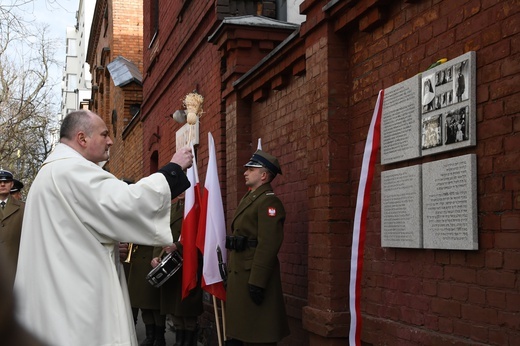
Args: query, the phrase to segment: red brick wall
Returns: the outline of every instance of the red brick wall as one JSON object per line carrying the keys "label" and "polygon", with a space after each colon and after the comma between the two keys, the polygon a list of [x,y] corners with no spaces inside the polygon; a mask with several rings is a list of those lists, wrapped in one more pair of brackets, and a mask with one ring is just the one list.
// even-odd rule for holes
{"label": "red brick wall", "polygon": [[[219,93],[220,59],[215,49],[206,43],[214,22],[214,11],[208,11],[208,4],[198,2],[190,5],[190,13],[206,13],[205,19],[201,24],[193,21],[198,17],[183,15],[175,2],[169,2],[161,7],[159,22],[160,26],[159,34],[156,38],[154,47],[148,48],[152,34],[145,32],[144,43],[144,87],[143,118],[145,143],[144,154],[145,171],[149,170],[150,158],[154,150],[158,150],[159,158],[159,167],[169,162],[175,150],[175,134],[182,125],[174,121],[171,116],[177,110],[184,109],[182,102],[186,95],[195,90],[204,97],[203,113],[200,119],[200,145],[197,151],[200,179],[204,182],[205,172],[202,168],[207,162],[207,132],[211,131],[216,143],[217,152],[220,158],[218,166],[223,167],[223,121]],[[150,145],[146,142],[159,129],[161,139],[157,143]],[[151,9],[145,5],[144,16],[149,19]],[[222,167],[220,172],[225,178],[225,171]],[[157,54],[152,53],[159,47]]]}
{"label": "red brick wall", "polygon": [[[294,180],[290,178],[277,189],[287,186],[294,196],[294,182],[304,181],[308,190],[308,206],[299,209],[298,215],[308,215],[308,304],[304,309],[304,327],[316,335],[311,335],[311,344],[334,343],[334,336],[345,337],[347,330],[347,292],[350,233],[364,142],[378,90],[395,84],[424,70],[440,57],[454,58],[469,50],[477,50],[478,72],[478,147],[459,151],[458,156],[473,151],[479,156],[479,226],[481,250],[476,252],[424,250],[383,249],[380,245],[380,182],[378,173],[375,180],[368,226],[363,284],[364,341],[376,344],[441,344],[453,341],[468,343],[512,344],[518,334],[516,317],[513,313],[518,307],[517,267],[503,259],[515,257],[518,247],[514,230],[519,229],[518,194],[514,188],[505,189],[505,182],[518,181],[518,168],[514,162],[519,150],[509,144],[517,140],[518,127],[516,123],[518,87],[514,81],[519,69],[511,67],[517,59],[514,44],[518,29],[510,29],[518,19],[518,8],[509,3],[483,4],[469,2],[464,5],[443,2],[433,6],[427,1],[414,4],[402,4],[384,8],[386,18],[367,32],[349,31],[327,32],[327,26],[303,27],[307,42],[305,84],[315,88],[307,93],[306,86],[299,86],[298,98],[289,97],[290,85],[283,96],[274,91],[265,102],[251,107],[253,135],[257,121],[275,144],[274,152],[288,146],[292,155],[298,157],[298,146],[306,141],[305,176]],[[344,11],[347,18],[354,12],[371,14],[359,19],[359,28],[374,20],[374,11],[357,8]],[[503,18],[503,22],[490,31],[478,25],[484,18]],[[488,83],[482,80],[488,63],[497,74]],[[304,117],[310,124],[298,132],[294,123]],[[289,124],[287,133],[281,136],[276,132],[278,123]],[[491,228],[482,227],[485,219],[496,220]],[[288,224],[288,237],[298,233]],[[290,112],[285,105],[291,101],[296,112]],[[285,282],[293,282],[291,275],[284,272]],[[481,113],[487,108],[493,111],[485,118]],[[438,155],[435,159],[450,157],[453,153]],[[505,83],[500,93],[494,90]],[[502,237],[509,240],[497,245]],[[509,111],[505,111],[505,104],[511,104]],[[269,148],[269,141],[264,140],[264,147]],[[286,243],[281,258],[285,259]],[[283,154],[280,162],[287,164]],[[296,344],[291,338],[286,344]],[[327,342],[320,335],[330,337]],[[267,113],[274,115],[265,119]]]}
{"label": "red brick wall", "polygon": [[142,103],[142,86],[136,83],[131,83],[123,87],[112,87],[115,89],[112,96],[113,103],[112,106],[117,112],[117,129],[114,136],[114,145],[111,149],[110,171],[119,178],[124,178],[135,182],[143,177],[142,169],[143,165],[142,159],[143,143],[142,126],[138,119],[130,123],[133,114],[129,114],[131,105]]}
{"label": "red brick wall", "polygon": [[113,27],[113,40],[111,46],[114,58],[120,55],[131,61],[142,71],[143,63],[143,8],[142,1],[134,1],[112,0],[112,14],[111,19]]}
{"label": "red brick wall", "polygon": [[[349,68],[352,72],[351,109],[352,114],[362,113],[367,95],[372,95],[372,103],[378,89],[390,86],[423,71],[433,62],[442,57],[451,59],[473,49],[477,54],[477,147],[405,163],[413,164],[476,152],[478,165],[478,187],[479,251],[413,250],[380,248],[380,184],[379,175],[374,182],[375,192],[370,213],[369,233],[373,234],[366,242],[362,306],[364,317],[363,340],[375,344],[412,345],[457,343],[470,344],[477,342],[495,345],[513,345],[518,339],[520,297],[518,283],[519,265],[504,260],[518,254],[520,238],[516,231],[520,228],[518,204],[514,207],[514,202],[518,197],[518,189],[506,186],[506,181],[518,181],[519,167],[514,160],[519,158],[519,147],[508,144],[518,140],[518,102],[513,100],[518,98],[520,89],[515,81],[519,80],[518,49],[514,48],[518,39],[519,5],[513,1],[443,1],[433,4],[428,1],[420,1],[415,4],[394,5],[387,8],[387,18],[371,31],[352,35],[345,40],[350,53]],[[356,167],[362,161],[356,158]]]}
{"label": "red brick wall", "polygon": [[[517,193],[514,188],[507,188],[504,182],[518,180],[518,166],[514,162],[519,150],[507,144],[519,140],[517,123],[518,105],[505,109],[505,104],[517,104],[519,88],[514,82],[518,77],[518,68],[510,68],[518,58],[518,50],[514,49],[518,35],[518,7],[511,2],[443,1],[433,5],[428,1],[419,1],[414,4],[396,4],[385,8],[385,20],[368,32],[351,31],[342,35],[348,51],[346,76],[350,76],[349,105],[348,109],[353,160],[344,168],[350,170],[354,179],[359,176],[363,143],[377,91],[406,79],[424,70],[433,62],[442,57],[454,58],[469,50],[477,51],[477,147],[406,163],[411,164],[469,153],[478,153],[479,252],[455,251],[386,249],[380,248],[380,182],[378,174],[374,181],[365,254],[365,263],[363,281],[363,341],[375,344],[405,345],[458,343],[469,344],[476,342],[498,345],[512,345],[518,336],[518,319],[514,312],[518,307],[518,265],[506,264],[505,258],[513,256],[518,252],[519,239],[513,230],[519,228]],[[480,23],[495,17],[495,23],[489,27]],[[508,239],[507,244],[498,245],[502,237]],[[356,196],[353,188],[350,199]],[[496,220],[492,225],[488,220]]]}
{"label": "red brick wall", "polygon": [[[362,283],[362,339],[369,345],[410,345],[469,344],[512,345],[519,339],[520,309],[519,277],[520,221],[519,119],[520,100],[519,35],[520,7],[516,1],[439,0],[338,2],[330,8],[328,0],[305,0],[300,9],[308,16],[293,46],[304,45],[303,53],[297,58],[290,49],[274,55],[239,85],[228,90],[232,82],[220,73],[220,60],[229,48],[206,42],[217,26],[212,5],[190,2],[182,5],[171,2],[161,9],[160,31],[156,47],[148,48],[150,33],[144,35],[144,68],[145,74],[143,111],[145,168],[153,150],[158,150],[160,165],[166,163],[175,149],[174,132],[181,126],[168,117],[181,106],[181,99],[196,87],[205,98],[205,112],[201,119],[201,143],[198,150],[200,179],[204,181],[207,156],[206,132],[211,131],[216,139],[227,220],[231,218],[244,189],[242,175],[247,152],[253,152],[260,136],[265,150],[279,157],[283,172],[273,183],[288,212],[281,255],[283,285],[292,333],[281,344],[344,345],[347,341],[349,323],[348,288],[352,226],[364,145],[378,91],[414,76],[442,57],[452,59],[470,50],[477,53],[477,146],[385,167],[377,164],[370,204]],[[380,171],[470,153],[477,153],[479,251],[420,250],[382,248],[380,238]],[[244,55],[225,70],[256,64]],[[151,140],[157,131],[161,135],[158,143]],[[280,79],[286,80],[281,87],[274,87]]]}

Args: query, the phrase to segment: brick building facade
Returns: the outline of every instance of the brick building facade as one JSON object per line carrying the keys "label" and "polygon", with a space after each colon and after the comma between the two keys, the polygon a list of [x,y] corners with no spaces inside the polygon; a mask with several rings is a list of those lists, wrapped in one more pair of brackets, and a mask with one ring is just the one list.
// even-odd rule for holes
{"label": "brick building facade", "polygon": [[[283,172],[273,184],[287,211],[284,245],[279,255],[282,266],[283,286],[292,332],[283,345],[343,345],[347,343],[350,318],[348,288],[353,221],[364,146],[378,91],[407,79],[427,69],[432,62],[444,57],[451,59],[471,50],[477,54],[477,145],[451,153],[443,153],[391,166],[413,165],[470,153],[477,155],[479,251],[397,249],[381,247],[381,207],[380,172],[388,168],[377,164],[370,203],[362,285],[362,342],[374,345],[513,345],[520,337],[520,192],[520,123],[518,115],[520,110],[520,6],[517,0],[369,0],[304,0],[299,9],[307,18],[298,28],[274,20],[274,1],[146,1],[143,8],[143,40],[135,56],[119,53],[117,44],[110,44],[111,23],[103,24],[103,9],[98,12],[97,39],[92,41],[88,60],[93,68],[93,84],[109,96],[116,88],[101,69],[121,54],[140,67],[138,53],[142,53],[143,99],[136,128],[142,125],[143,135],[125,141],[142,147],[142,174],[147,174],[169,161],[175,149],[175,132],[181,127],[170,116],[181,107],[184,96],[194,89],[205,97],[204,112],[200,120],[200,143],[196,149],[200,179],[203,183],[208,159],[207,131],[211,131],[215,140],[227,221],[231,219],[241,196],[246,190],[242,176],[244,164],[256,148],[257,139],[262,138],[263,149],[279,158]],[[93,106],[111,124],[112,109],[94,93]],[[117,155],[117,141],[111,167],[114,173],[128,174]],[[136,43],[135,37],[125,37],[125,46]],[[132,156],[137,147],[126,147],[125,155]],[[111,47],[108,54],[109,60],[103,60],[104,47]],[[115,19],[130,15],[126,7]],[[206,328],[212,323],[208,316]]]}
{"label": "brick building facade", "polygon": [[92,81],[92,97],[90,101],[90,109],[102,117],[107,125],[114,143],[110,150],[110,160],[104,167],[119,178],[137,182],[143,175],[142,150],[143,136],[142,125],[139,119],[142,99],[143,23],[141,1],[99,0],[96,3],[87,54],[87,61],[91,67]]}

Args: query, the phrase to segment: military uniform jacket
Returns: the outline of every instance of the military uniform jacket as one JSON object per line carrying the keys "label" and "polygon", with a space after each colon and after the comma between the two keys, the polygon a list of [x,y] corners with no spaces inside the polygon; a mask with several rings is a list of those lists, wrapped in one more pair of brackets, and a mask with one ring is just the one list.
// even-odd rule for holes
{"label": "military uniform jacket", "polygon": [[25,203],[12,197],[9,197],[4,209],[0,209],[0,253],[4,254],[10,271],[7,276],[10,285],[14,285],[14,280],[16,269],[20,243],[20,239],[25,205]]}
{"label": "military uniform jacket", "polygon": [[160,298],[160,293],[159,289],[150,284],[146,278],[149,272],[153,269],[151,263],[154,247],[150,246],[134,244],[133,246],[135,250],[132,254],[128,276],[128,289],[132,308],[159,310]]}
{"label": "military uniform jacket", "polygon": [[[203,313],[202,294],[202,290],[198,284],[183,301],[182,298],[182,267],[160,287],[160,308],[161,314],[171,314],[177,317],[195,317]],[[184,200],[180,200],[172,204],[171,211],[170,227],[175,244],[181,255],[182,253],[182,244],[179,240],[181,233],[182,223],[184,216]],[[154,249],[154,257],[158,257],[162,250],[159,246]],[[163,257],[167,255],[165,253]]]}
{"label": "military uniform jacket", "polygon": [[[277,342],[289,334],[289,330],[282,290],[279,261],[277,255],[283,240],[283,226],[285,219],[285,210],[280,200],[274,193],[270,184],[265,184],[254,191],[247,193],[240,202],[236,210],[231,226],[232,236],[244,236],[251,240],[257,240],[258,244],[254,247],[249,247],[239,252],[231,249],[228,259],[228,275],[226,301],[226,308],[227,336],[246,342],[266,343]],[[248,283],[264,288],[265,299],[261,305],[256,305],[249,296]]]}

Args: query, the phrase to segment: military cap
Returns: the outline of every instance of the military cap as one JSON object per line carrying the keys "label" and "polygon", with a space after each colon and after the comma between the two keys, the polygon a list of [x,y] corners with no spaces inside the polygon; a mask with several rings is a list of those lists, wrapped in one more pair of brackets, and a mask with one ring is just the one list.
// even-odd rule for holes
{"label": "military cap", "polygon": [[250,159],[250,161],[243,166],[248,167],[254,167],[258,168],[262,167],[266,168],[274,174],[274,175],[278,174],[282,174],[282,172],[279,164],[277,158],[261,150],[257,150]]}
{"label": "military cap", "polygon": [[10,191],[10,193],[13,193],[21,191],[21,190],[24,186],[24,184],[18,180],[17,179],[13,179],[13,186]]}
{"label": "military cap", "polygon": [[1,170],[0,168],[0,181],[12,181],[13,179],[13,174],[10,172],[6,170]]}

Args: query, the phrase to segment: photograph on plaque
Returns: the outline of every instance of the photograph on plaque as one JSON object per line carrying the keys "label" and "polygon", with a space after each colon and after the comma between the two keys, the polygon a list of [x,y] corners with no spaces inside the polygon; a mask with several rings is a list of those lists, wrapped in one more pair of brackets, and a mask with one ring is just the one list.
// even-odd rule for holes
{"label": "photograph on plaque", "polygon": [[441,123],[442,119],[442,115],[438,114],[439,115],[434,115],[423,119],[422,124],[422,149],[426,149],[438,146],[442,144],[442,125]]}
{"label": "photograph on plaque", "polygon": [[423,113],[434,110],[433,109],[435,94],[435,83],[433,80],[433,75],[431,75],[431,74],[426,77],[422,78],[423,91],[422,92],[422,100],[421,104],[423,108]]}
{"label": "photograph on plaque", "polygon": [[[443,152],[476,145],[476,61],[475,52],[470,52],[465,54],[422,73],[421,78],[421,97],[421,122],[422,128],[421,156]],[[440,123],[437,129],[437,119]],[[440,136],[439,140],[436,136]]]}
{"label": "photograph on plaque", "polygon": [[468,88],[465,86],[469,84],[467,80],[469,75],[469,60],[463,60],[462,62],[455,65],[454,68],[458,76],[454,79],[453,84],[454,90],[456,90],[456,102],[460,102],[464,101],[468,99]]}
{"label": "photograph on plaque", "polygon": [[415,76],[385,89],[383,101],[383,108],[381,120],[381,161],[383,165],[476,145],[476,54],[473,50],[423,72]]}
{"label": "photograph on plaque", "polygon": [[461,108],[452,110],[445,115],[445,126],[444,130],[446,134],[445,143],[447,145],[468,140],[468,135],[466,123],[466,116],[469,107],[466,106]]}
{"label": "photograph on plaque", "polygon": [[422,113],[424,114],[438,110],[453,104],[453,91],[454,89],[452,84],[453,80],[453,67],[451,66],[435,72],[422,74],[422,77]]}

